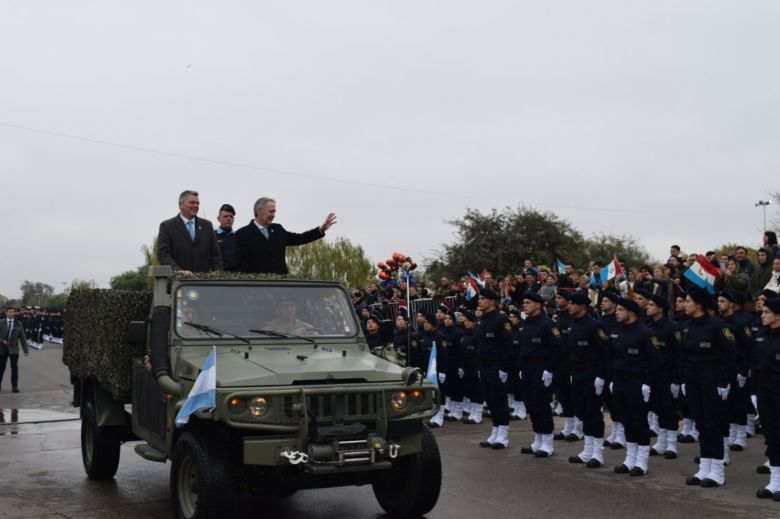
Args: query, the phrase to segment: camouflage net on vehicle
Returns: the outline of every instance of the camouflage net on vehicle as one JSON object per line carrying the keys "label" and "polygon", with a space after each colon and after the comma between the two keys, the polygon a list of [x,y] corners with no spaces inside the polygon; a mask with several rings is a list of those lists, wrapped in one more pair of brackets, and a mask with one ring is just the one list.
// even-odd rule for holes
{"label": "camouflage net on vehicle", "polygon": [[80,377],[91,377],[115,387],[119,392],[130,392],[132,385],[132,357],[143,355],[144,346],[131,346],[128,342],[128,326],[131,321],[145,320],[149,318],[152,301],[152,292],[125,291],[106,289],[73,290],[68,299],[65,314],[63,345],[63,363],[70,368],[72,375]]}

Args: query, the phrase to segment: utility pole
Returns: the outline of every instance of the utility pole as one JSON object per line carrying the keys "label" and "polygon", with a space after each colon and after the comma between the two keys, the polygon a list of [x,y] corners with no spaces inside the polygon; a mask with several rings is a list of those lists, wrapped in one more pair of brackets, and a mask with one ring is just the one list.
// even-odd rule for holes
{"label": "utility pole", "polygon": [[761,206],[763,211],[763,227],[765,233],[766,231],[766,206],[770,205],[771,204],[771,200],[764,200],[766,201],[759,200],[756,204],[755,202],[755,207],[757,207]]}

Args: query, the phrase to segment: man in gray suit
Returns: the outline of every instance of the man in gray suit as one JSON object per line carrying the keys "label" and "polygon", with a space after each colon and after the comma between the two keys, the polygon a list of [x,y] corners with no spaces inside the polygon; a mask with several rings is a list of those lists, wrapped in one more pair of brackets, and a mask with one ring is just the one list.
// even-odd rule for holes
{"label": "man in gray suit", "polygon": [[12,391],[18,394],[18,367],[20,344],[26,357],[29,352],[26,340],[26,336],[21,322],[15,319],[15,309],[9,308],[6,312],[6,317],[0,321],[0,386],[2,386],[2,380],[9,357],[11,362],[11,373]]}
{"label": "man in gray suit", "polygon": [[183,275],[190,276],[194,272],[203,272],[223,270],[223,263],[213,226],[208,220],[197,218],[199,207],[199,196],[196,191],[186,190],[179,197],[179,204],[180,214],[168,220],[163,221],[160,225],[158,237],[158,257],[162,265],[170,265],[174,270]]}

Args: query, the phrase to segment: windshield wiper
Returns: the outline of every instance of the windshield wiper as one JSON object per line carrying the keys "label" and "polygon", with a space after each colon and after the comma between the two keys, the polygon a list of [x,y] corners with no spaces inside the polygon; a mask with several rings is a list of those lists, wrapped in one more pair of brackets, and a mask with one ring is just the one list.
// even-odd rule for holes
{"label": "windshield wiper", "polygon": [[248,344],[252,344],[249,340],[245,338],[232,333],[216,329],[210,326],[192,322],[184,322],[183,324],[194,328],[198,330],[213,334],[221,337],[225,335],[229,336],[242,341]]}
{"label": "windshield wiper", "polygon": [[294,338],[302,340],[309,342],[314,345],[315,348],[318,347],[318,343],[314,339],[307,337],[273,330],[259,329],[250,329],[249,332],[265,335],[277,337],[290,338]]}

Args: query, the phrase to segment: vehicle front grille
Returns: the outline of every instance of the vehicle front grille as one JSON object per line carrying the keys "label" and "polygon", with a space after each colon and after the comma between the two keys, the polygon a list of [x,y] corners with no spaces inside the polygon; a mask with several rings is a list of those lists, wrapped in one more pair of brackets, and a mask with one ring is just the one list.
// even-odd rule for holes
{"label": "vehicle front grille", "polygon": [[366,422],[375,420],[378,414],[383,412],[381,397],[381,393],[374,393],[356,394],[333,394],[311,395],[306,397],[307,409],[314,415],[318,424],[335,423]]}

